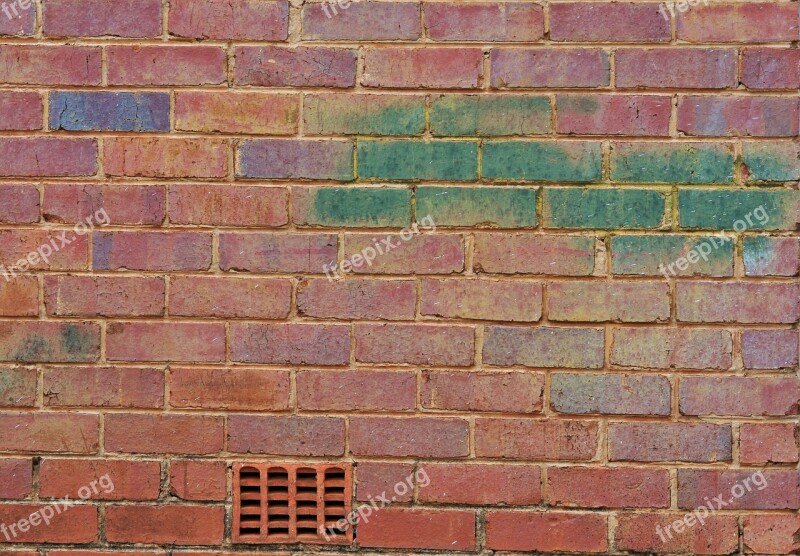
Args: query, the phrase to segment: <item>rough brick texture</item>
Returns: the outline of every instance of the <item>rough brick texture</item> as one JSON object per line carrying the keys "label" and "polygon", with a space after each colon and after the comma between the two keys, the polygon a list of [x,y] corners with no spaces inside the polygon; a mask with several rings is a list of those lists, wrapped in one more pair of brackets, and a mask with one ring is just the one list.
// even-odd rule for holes
{"label": "rough brick texture", "polygon": [[[369,556],[531,554],[787,555],[800,553],[800,8],[793,0],[0,0],[0,553],[14,556],[233,556],[361,553]],[[350,543],[324,547],[312,542],[237,543],[238,463],[259,465],[351,464],[353,506],[363,504]],[[287,506],[313,517],[308,490]],[[55,502],[88,498],[42,522]],[[704,516],[694,509],[712,500],[715,507]],[[271,518],[285,508],[269,499]]]}

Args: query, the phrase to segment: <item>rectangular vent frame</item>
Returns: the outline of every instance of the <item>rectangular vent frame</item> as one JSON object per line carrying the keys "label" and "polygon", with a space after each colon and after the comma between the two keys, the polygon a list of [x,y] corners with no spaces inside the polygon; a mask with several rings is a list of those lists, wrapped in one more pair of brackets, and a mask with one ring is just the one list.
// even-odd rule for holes
{"label": "rectangular vent frame", "polygon": [[[333,545],[347,545],[353,543],[353,526],[349,525],[343,530],[335,529],[334,524],[352,512],[352,464],[320,464],[254,463],[238,462],[233,465],[234,493],[232,542],[246,544],[272,544],[307,543]],[[321,526],[324,522],[324,534]]]}

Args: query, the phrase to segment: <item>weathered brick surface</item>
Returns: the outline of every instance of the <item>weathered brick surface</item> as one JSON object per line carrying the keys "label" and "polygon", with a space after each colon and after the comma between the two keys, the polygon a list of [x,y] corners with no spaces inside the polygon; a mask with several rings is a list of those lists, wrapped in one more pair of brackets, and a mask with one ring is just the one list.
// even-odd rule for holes
{"label": "weathered brick surface", "polygon": [[[798,0],[168,0],[2,0],[0,14],[0,542],[9,556],[239,556],[327,553],[400,554],[620,554],[776,555],[798,553],[800,366],[800,49]],[[351,542],[332,547],[304,532],[301,542],[236,543],[237,463],[264,465],[353,464],[353,501],[364,505]],[[43,523],[35,518],[65,495],[73,500],[107,475],[115,485]],[[717,496],[728,504],[700,520],[693,509]]]}

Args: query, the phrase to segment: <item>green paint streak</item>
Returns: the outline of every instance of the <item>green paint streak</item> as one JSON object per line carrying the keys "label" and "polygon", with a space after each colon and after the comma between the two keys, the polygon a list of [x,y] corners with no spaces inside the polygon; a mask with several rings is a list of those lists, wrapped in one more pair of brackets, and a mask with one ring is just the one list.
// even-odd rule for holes
{"label": "green paint streak", "polygon": [[381,95],[370,95],[363,100],[357,97],[349,96],[339,99],[307,97],[305,108],[305,131],[311,134],[326,134],[330,133],[356,135],[421,135],[425,127],[425,110],[424,99],[411,97],[395,98],[385,98]]}
{"label": "green paint streak", "polygon": [[74,324],[65,324],[61,331],[61,344],[69,360],[74,360],[81,361],[86,359],[93,349],[94,339],[92,335],[85,329]]}
{"label": "green paint streak", "polygon": [[[684,189],[679,191],[678,198],[680,226],[684,228],[722,230],[795,230],[800,214],[800,190],[729,190]],[[746,221],[749,214],[750,222]]]}
{"label": "green paint streak", "polygon": [[416,194],[417,218],[431,215],[435,223],[442,226],[477,226],[482,225],[503,228],[535,227],[536,223],[535,205],[536,201],[536,190],[524,188],[486,187],[420,187]]}
{"label": "green paint streak", "polygon": [[500,95],[496,96],[482,95],[441,95],[433,100],[431,110],[431,130],[434,135],[447,136],[535,135],[549,133],[551,120],[549,98],[540,96]]}
{"label": "green paint streak", "polygon": [[411,191],[407,189],[385,188],[334,188],[326,187],[316,189],[310,194],[313,196],[306,224],[329,226],[371,227],[404,227],[411,224]]}
{"label": "green paint streak", "polygon": [[476,142],[451,142],[439,141],[429,142],[394,140],[386,141],[358,140],[358,173],[361,178],[373,178],[393,180],[473,181],[477,179],[477,151],[478,147]]}
{"label": "green paint streak", "polygon": [[11,360],[21,362],[45,362],[52,359],[52,349],[48,341],[40,335],[36,334],[31,334],[23,340],[23,341],[12,354]]}
{"label": "green paint streak", "polygon": [[[612,273],[628,275],[660,275],[659,265],[667,266],[703,244],[702,252],[707,254],[696,263],[691,265],[683,275],[731,276],[733,271],[733,260],[734,250],[732,241],[722,242],[719,238],[672,235],[639,235],[637,236],[613,236],[611,240],[612,264]],[[676,272],[681,272],[673,267]]]}
{"label": "green paint streak", "polygon": [[773,239],[767,236],[750,236],[744,238],[743,247],[743,253],[745,268],[750,269],[770,267],[776,261],[775,244]]}
{"label": "green paint streak", "polygon": [[677,145],[640,144],[618,144],[612,153],[611,166],[611,179],[618,182],[629,183],[685,183],[692,184],[729,183],[733,182],[734,158],[732,150],[728,145],[707,144]]}
{"label": "green paint streak", "polygon": [[800,180],[800,145],[796,143],[782,143],[778,144],[772,143],[745,143],[743,153],[743,160],[749,172],[748,182],[783,182]]}
{"label": "green paint streak", "polygon": [[488,141],[483,148],[483,176],[492,179],[582,183],[599,181],[601,177],[601,145],[597,142],[568,142],[560,143],[537,141]]}
{"label": "green paint streak", "polygon": [[656,228],[663,224],[666,203],[665,196],[660,191],[637,189],[617,189],[549,188],[544,191],[543,218],[545,227],[552,228],[631,229]]}

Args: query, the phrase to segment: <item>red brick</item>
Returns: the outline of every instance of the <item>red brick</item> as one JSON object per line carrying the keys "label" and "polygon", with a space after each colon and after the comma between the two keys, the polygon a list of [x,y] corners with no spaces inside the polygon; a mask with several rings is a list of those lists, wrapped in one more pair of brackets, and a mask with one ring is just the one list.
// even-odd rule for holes
{"label": "red brick", "polygon": [[295,48],[286,48],[275,46],[240,46],[235,49],[236,62],[234,84],[238,86],[247,85],[271,87],[283,86],[296,87],[351,87],[355,85],[356,71],[356,50],[343,48],[313,47],[302,46]]}
{"label": "red brick", "polygon": [[800,509],[800,474],[795,470],[774,469],[770,470],[718,470],[678,469],[678,507],[682,509],[691,509],[711,503],[715,509],[720,504],[713,497],[720,497],[726,510],[757,509]]}
{"label": "red brick", "polygon": [[[734,553],[738,550],[738,525],[736,516],[721,516],[715,515],[705,516],[701,511],[697,514],[659,513],[619,514],[616,535],[617,549],[651,553],[665,552],[704,555],[722,555]],[[690,519],[691,527],[684,525],[680,533],[671,526],[674,522],[683,521],[685,515],[693,515]],[[697,516],[702,517],[705,523],[698,523]]]}
{"label": "red brick", "polygon": [[797,531],[800,530],[800,515],[746,515],[744,519],[743,538],[744,547],[748,553],[781,554],[787,554],[796,553],[800,548],[800,539],[797,535]]}
{"label": "red brick", "polygon": [[800,415],[800,379],[794,378],[715,377],[694,376],[682,378],[680,386],[680,401],[681,413],[685,415],[761,416]]}
{"label": "red brick", "polygon": [[[42,526],[43,522],[41,512],[45,505],[41,504],[1,504],[0,509],[0,523],[15,526],[14,530],[9,529],[8,536],[4,535],[0,538],[0,542],[62,544],[93,543],[98,541],[98,514],[97,507],[88,505],[74,505],[66,508],[62,505],[58,505],[59,513],[49,506],[55,515],[49,519],[49,524]],[[25,520],[27,532],[22,532],[18,525],[21,520]],[[33,514],[38,514],[32,519],[39,525],[33,525],[30,519]],[[44,515],[49,515],[51,511],[47,511]]]}
{"label": "red brick", "polygon": [[[33,271],[38,270],[62,271],[67,270],[88,270],[88,236],[76,236],[71,230],[67,231],[55,230],[21,230],[7,229],[0,231],[0,265],[7,268],[0,268],[0,272],[4,275],[4,279],[19,279],[19,272],[24,269]],[[55,246],[59,249],[51,249],[52,253],[45,262],[36,251],[44,245]],[[36,256],[29,259],[29,255],[35,252]],[[66,239],[68,245],[62,245]],[[41,252],[46,256],[46,251]],[[17,276],[12,276],[12,271]]]}
{"label": "red brick", "polygon": [[166,188],[162,186],[116,185],[96,185],[59,183],[45,185],[43,212],[45,221],[72,224],[84,221],[104,209],[109,221],[115,225],[161,225],[165,219],[166,195]]}
{"label": "red brick", "polygon": [[398,88],[427,88],[478,89],[483,81],[483,54],[480,48],[444,48],[436,47],[414,48],[370,48],[366,50],[364,61],[365,67],[361,83],[364,87]]}
{"label": "red brick", "polygon": [[474,268],[476,272],[507,274],[545,274],[575,276],[586,276],[592,274],[594,269],[595,247],[593,239],[578,236],[546,235],[525,233],[511,234],[489,233],[476,233],[474,243]]}
{"label": "red brick", "polygon": [[223,420],[220,416],[164,414],[134,414],[114,413],[105,416],[105,451],[110,452],[156,454],[202,455],[219,453],[223,447]]}
{"label": "red brick", "polygon": [[296,374],[297,403],[300,410],[329,411],[393,411],[414,410],[416,406],[416,376],[414,372],[396,371],[384,371],[352,370],[341,371],[331,370],[329,371],[301,371]]}
{"label": "red brick", "polygon": [[106,47],[109,85],[138,85],[147,86],[170,85],[174,86],[189,85],[218,85],[226,82],[226,54],[224,49],[216,47],[195,45],[189,46],[145,46],[139,45],[131,46],[113,45]]}
{"label": "red brick", "polygon": [[23,185],[11,184],[0,186],[0,203],[4,208],[3,212],[0,216],[0,223],[9,223],[13,224],[20,223],[29,223],[38,222],[40,218],[40,208],[39,191],[34,185]]}
{"label": "red brick", "polygon": [[616,51],[616,86],[620,88],[650,88],[669,89],[673,88],[710,89],[719,89],[734,88],[736,84],[737,53],[735,49],[715,48],[695,48],[672,47],[651,49],[637,48],[624,48]]}
{"label": "red brick", "polygon": [[170,370],[170,406],[177,408],[237,410],[283,411],[289,409],[290,381],[289,373],[285,371],[216,368],[212,369],[178,368]]}
{"label": "red brick", "polygon": [[800,429],[796,424],[790,423],[760,424],[745,424],[740,425],[740,459],[743,464],[794,463],[799,462]]}
{"label": "red brick", "polygon": [[323,265],[335,262],[337,254],[337,236],[332,234],[270,233],[221,233],[219,241],[220,257],[219,266],[224,271],[253,272],[273,273],[277,272],[294,273],[323,273]]}
{"label": "red brick", "polygon": [[45,369],[43,376],[44,405],[50,407],[100,407],[123,408],[144,408],[157,409],[163,407],[164,395],[164,373],[163,369],[120,367],[62,367]]}
{"label": "red brick", "polygon": [[40,469],[40,496],[44,498],[63,498],[68,497],[76,500],[89,494],[88,499],[93,500],[155,500],[159,497],[161,474],[159,461],[133,461],[113,460],[63,459],[43,458]]}
{"label": "red brick", "polygon": [[288,139],[273,138],[269,139],[251,139],[239,141],[237,148],[237,162],[236,176],[243,178],[294,179],[351,181],[353,177],[353,160],[354,142],[349,140],[321,140],[292,138]]}
{"label": "red brick", "polygon": [[396,485],[407,484],[408,477],[414,478],[414,464],[396,463],[360,462],[357,468],[357,501],[367,501],[388,495],[396,502],[410,502],[413,497],[413,489],[405,487],[403,494],[397,494]]}
{"label": "red brick", "polygon": [[608,430],[609,461],[642,461],[646,462],[667,461],[681,461],[711,463],[732,461],[732,433],[730,425],[718,425],[707,423],[610,423]]}
{"label": "red brick", "polygon": [[319,278],[300,281],[297,290],[297,308],[300,315],[318,318],[353,319],[388,320],[413,320],[415,315],[416,285],[413,280],[380,280],[356,278],[334,281]]}
{"label": "red brick", "polygon": [[212,238],[210,233],[186,232],[175,232],[171,233],[152,231],[118,231],[114,232],[95,232],[93,239],[93,270],[168,271],[196,271],[208,270],[211,263]]}
{"label": "red brick", "polygon": [[391,251],[385,252],[373,261],[371,266],[353,267],[353,273],[396,274],[449,274],[462,272],[465,264],[465,249],[463,236],[456,234],[419,235],[406,243],[401,243],[397,235],[345,233],[345,259],[350,261],[355,254],[361,254],[364,249],[373,248],[376,243],[390,241],[394,247]]}
{"label": "red brick", "polygon": [[105,160],[104,167],[107,176],[153,177],[168,178],[220,178],[227,176],[227,146],[222,139],[204,138],[173,138],[151,137],[147,138],[131,137],[104,139]]}
{"label": "red brick", "polygon": [[556,282],[548,284],[548,318],[553,321],[608,322],[664,322],[670,318],[670,298],[668,285],[663,282],[627,282],[618,280],[613,282],[601,281],[584,281]]}
{"label": "red brick", "polygon": [[492,49],[490,54],[491,72],[491,86],[496,89],[517,88],[558,88],[603,87],[610,85],[610,67],[607,54],[599,48],[576,49],[566,48],[551,49],[547,48],[510,49],[501,47]]}
{"label": "red brick", "polygon": [[224,324],[220,323],[115,322],[108,325],[106,343],[106,357],[112,361],[169,361],[206,362],[223,361],[225,357],[226,334]]}
{"label": "red brick", "polygon": [[7,131],[38,130],[42,128],[43,108],[41,95],[37,92],[23,91],[1,91],[0,96],[0,130]]}
{"label": "red brick", "polygon": [[510,2],[495,2],[475,4],[462,4],[438,2],[432,2],[425,5],[425,24],[428,36],[435,41],[526,42],[536,42],[542,40],[544,33],[544,14],[541,5]]}
{"label": "red brick", "polygon": [[[149,549],[147,552],[141,551],[116,551],[109,553],[108,551],[98,550],[50,550],[47,556],[109,556],[109,554],[116,556],[149,556],[153,554],[159,555],[163,553],[158,552],[153,549]],[[182,552],[180,556],[189,556],[188,552]],[[31,556],[38,556],[38,552],[37,554]]]}
{"label": "red brick", "polygon": [[230,318],[284,319],[289,315],[292,292],[292,283],[286,279],[243,277],[174,276],[170,278],[169,314],[173,316],[188,316]]}
{"label": "red brick", "polygon": [[87,276],[45,276],[44,281],[44,300],[48,314],[55,316],[158,316],[164,315],[165,295],[165,283],[162,277],[109,277]]}
{"label": "red brick", "polygon": [[89,138],[20,137],[0,137],[0,176],[43,177],[93,176],[98,170],[97,154],[97,140]]}
{"label": "red brick", "polygon": [[536,321],[541,318],[542,304],[542,284],[537,282],[505,282],[486,280],[464,280],[460,279],[444,280],[424,279],[422,283],[421,296],[421,314],[449,318],[503,321],[518,321],[527,322]]}
{"label": "red brick", "polygon": [[195,185],[175,184],[170,186],[170,222],[176,224],[254,227],[279,227],[288,223],[288,191],[284,188],[245,186]]}
{"label": "red brick", "polygon": [[161,33],[161,2],[157,0],[126,0],[122,2],[109,3],[104,0],[49,0],[43,4],[43,31],[46,36],[59,37],[84,37],[107,36],[132,37],[158,37]]}
{"label": "red brick", "polygon": [[671,38],[671,31],[669,19],[664,17],[665,8],[661,11],[661,4],[656,3],[606,2],[591,3],[581,2],[559,3],[550,6],[550,39],[554,41],[573,42],[645,42],[650,43],[669,42]]}
{"label": "red brick", "polygon": [[581,421],[521,419],[478,418],[475,427],[475,452],[478,457],[520,459],[536,461],[563,460],[576,461],[594,459],[598,449],[598,426],[597,422]]}
{"label": "red brick", "polygon": [[209,461],[175,460],[170,463],[170,494],[184,500],[201,501],[222,501],[226,499],[227,491],[227,464],[223,461]]}
{"label": "red brick", "polygon": [[798,364],[799,343],[800,339],[796,330],[745,330],[742,334],[742,356],[745,368],[750,369],[795,369]]}
{"label": "red brick", "polygon": [[[661,136],[669,136],[669,125],[672,103],[669,97],[657,95],[608,95],[558,95],[556,99],[558,114],[558,132],[562,134],[591,135]],[[565,4],[556,4],[552,7],[561,6]],[[618,4],[607,4],[612,7]]]}
{"label": "red brick", "polygon": [[419,501],[423,503],[437,503],[483,505],[535,505],[541,501],[540,467],[534,465],[488,464],[425,464],[424,468],[430,480],[430,485],[419,489]]}
{"label": "red brick", "polygon": [[778,323],[796,323],[800,318],[800,284],[782,283],[738,283],[698,282],[677,283],[677,317],[679,321],[688,322]]}
{"label": "red brick", "polygon": [[475,531],[476,517],[473,511],[384,508],[359,525],[358,534],[359,545],[366,547],[402,548],[440,550],[473,550],[475,546]]}
{"label": "red brick", "polygon": [[613,365],[631,368],[670,369],[714,369],[725,370],[731,368],[733,343],[731,334],[728,330],[688,328],[675,329],[628,327],[614,327],[610,359]]}
{"label": "red brick", "polygon": [[23,316],[36,317],[39,313],[38,301],[39,285],[36,276],[31,276],[21,275],[9,280],[8,278],[0,282],[0,316]]}
{"label": "red brick", "polygon": [[231,361],[250,363],[326,365],[343,365],[350,361],[350,325],[308,324],[287,323],[283,324],[263,324],[233,323],[230,328],[231,341],[230,352]]}
{"label": "red brick", "polygon": [[683,11],[678,10],[676,19],[677,39],[697,43],[722,42],[740,43],[755,42],[761,43],[772,42],[786,42],[795,41],[799,39],[797,7],[791,4],[764,2],[753,2],[745,4],[711,4],[699,5]]}
{"label": "red brick", "polygon": [[444,458],[466,457],[469,453],[469,422],[462,419],[438,417],[419,417],[405,418],[354,416],[350,418],[350,451],[357,456],[388,456],[399,457]]}
{"label": "red brick", "polygon": [[86,322],[24,321],[0,321],[0,361],[61,363],[92,362],[98,360],[100,349],[100,329],[98,324]]}
{"label": "red brick", "polygon": [[797,136],[800,124],[800,101],[796,99],[764,96],[732,97],[684,96],[679,99],[678,112],[678,130],[690,136],[739,136],[770,137]]}
{"label": "red brick", "polygon": [[21,499],[26,498],[32,493],[32,463],[30,459],[0,459],[0,475],[4,478],[3,482],[0,486],[0,499]]}
{"label": "red brick", "polygon": [[745,276],[800,276],[800,237],[774,237],[754,236],[752,245],[745,241],[744,253]]}
{"label": "red brick", "polygon": [[74,413],[1,413],[0,418],[0,428],[5,431],[0,441],[0,451],[37,452],[52,452],[95,453],[98,448],[99,428],[98,415]]}
{"label": "red brick", "polygon": [[0,407],[32,407],[36,404],[38,372],[35,368],[31,368],[15,366],[16,367],[0,367],[0,383],[3,387],[0,391]]}
{"label": "red brick", "polygon": [[526,372],[475,372],[453,371],[426,371],[422,373],[420,392],[422,407],[428,409],[480,412],[537,413],[542,412],[544,381],[544,375],[540,373]]}
{"label": "red brick", "polygon": [[[180,92],[176,94],[175,107],[176,129],[186,131],[284,135],[291,135],[297,132],[300,102],[299,95],[252,92],[226,92],[198,92],[194,91]],[[269,5],[266,1],[258,5]]]}
{"label": "red brick", "polygon": [[345,449],[345,420],[337,417],[281,416],[233,415],[228,418],[228,448],[230,452],[295,456],[343,456]]}
{"label": "red brick", "polygon": [[131,505],[129,506],[109,506],[106,510],[106,535],[109,542],[175,545],[217,545],[222,542],[224,534],[225,508],[220,506],[163,505],[159,506]]}
{"label": "red brick", "polygon": [[200,39],[283,41],[288,37],[288,23],[289,17],[288,2],[284,0],[273,1],[243,0],[224,1],[214,0],[174,0],[170,3],[169,24],[170,35]]}
{"label": "red brick", "polygon": [[795,90],[800,88],[800,49],[787,49],[759,47],[743,48],[742,75],[741,82],[749,89]]}
{"label": "red brick", "polygon": [[596,553],[608,550],[607,532],[608,528],[608,518],[601,514],[553,512],[527,512],[491,511],[486,513],[486,545],[488,549],[498,550],[552,552],[568,551]]}
{"label": "red brick", "polygon": [[59,85],[63,86],[74,85],[99,85],[101,81],[101,47],[63,45],[48,45],[8,44],[0,46],[0,81],[6,84],[37,85]]}
{"label": "red brick", "polygon": [[467,326],[442,326],[422,324],[356,324],[355,329],[356,344],[355,355],[357,361],[369,363],[386,363],[420,365],[463,366],[471,366],[474,360],[475,329]]}
{"label": "red brick", "polygon": [[420,13],[420,4],[405,2],[366,2],[341,3],[338,7],[335,2],[311,3],[302,6],[302,39],[307,40],[341,40],[364,41],[399,40],[416,40],[421,36]]}
{"label": "red brick", "polygon": [[575,467],[549,467],[547,471],[549,502],[554,505],[593,508],[629,508],[633,507],[650,508],[668,508],[670,504],[669,472],[665,469],[631,468],[627,467],[607,468]]}
{"label": "red brick", "polygon": [[503,326],[491,326],[486,328],[483,347],[483,363],[498,366],[513,366],[520,365],[530,367],[550,368],[557,367],[590,369],[603,367],[604,357],[604,330],[596,328],[539,327],[534,328]]}

